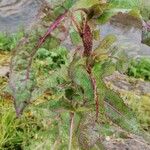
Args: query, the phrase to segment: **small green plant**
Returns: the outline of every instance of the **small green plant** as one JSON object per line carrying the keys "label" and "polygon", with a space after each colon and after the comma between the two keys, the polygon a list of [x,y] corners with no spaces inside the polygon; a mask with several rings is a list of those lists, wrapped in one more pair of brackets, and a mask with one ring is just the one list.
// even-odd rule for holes
{"label": "small green plant", "polygon": [[14,48],[15,48],[17,44],[21,37],[23,37],[24,33],[22,32],[20,32],[16,34],[9,35],[2,33],[0,33],[0,51],[10,51]]}
{"label": "small green plant", "polygon": [[130,76],[132,76],[136,78],[142,78],[142,79],[150,81],[150,58],[141,58],[140,60],[136,60],[136,59],[131,61],[130,66],[129,66],[127,74]]}
{"label": "small green plant", "polygon": [[50,51],[44,48],[41,48],[37,51],[35,63],[34,63],[36,68],[40,68],[39,69],[41,72],[43,69],[43,73],[44,73],[48,72],[53,69],[54,70],[58,68],[61,68],[61,65],[64,65],[66,62],[67,50],[63,47],[59,47],[61,48],[56,48]]}
{"label": "small green plant", "polygon": [[150,103],[149,99],[150,97],[148,96],[144,96],[146,95],[139,96],[135,94],[132,92],[127,92],[126,96],[127,100],[127,104],[128,103],[130,107],[132,107],[134,112],[136,112],[138,120],[139,120],[141,124],[144,129],[149,131],[150,123],[150,111],[149,107]]}

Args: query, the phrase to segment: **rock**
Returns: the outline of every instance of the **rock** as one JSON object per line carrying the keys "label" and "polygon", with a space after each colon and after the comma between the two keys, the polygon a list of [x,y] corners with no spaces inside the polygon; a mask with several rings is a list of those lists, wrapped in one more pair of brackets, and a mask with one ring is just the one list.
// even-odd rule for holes
{"label": "rock", "polygon": [[141,94],[139,95],[149,95],[150,93],[150,82],[145,82],[147,81],[131,78],[130,78],[126,75],[122,74],[118,72],[115,72],[115,73],[105,78],[106,85],[107,84],[111,84],[113,89],[115,89],[117,91],[132,91],[136,93],[137,95]]}
{"label": "rock", "polygon": [[0,77],[4,77],[8,76],[9,72],[9,67],[7,66],[2,66],[4,67],[0,67]]}
{"label": "rock", "polygon": [[104,37],[109,34],[113,34],[116,35],[117,39],[116,45],[121,49],[126,52],[129,57],[131,58],[136,57],[134,58],[141,57],[150,56],[150,47],[142,43],[141,44],[142,38],[142,22],[139,20],[129,16],[125,14],[120,13],[112,18],[109,22],[103,25],[99,26],[101,33],[100,31],[100,36],[103,37]]}
{"label": "rock", "polygon": [[108,142],[107,140],[103,141],[104,147],[105,145],[106,150],[150,150],[150,146],[149,143],[148,143],[142,138],[138,136],[132,135],[132,137],[131,138],[123,139],[119,139],[111,138]]}
{"label": "rock", "polygon": [[0,31],[5,32],[11,33],[20,30],[20,28],[25,27],[27,30],[27,26],[29,28],[33,22],[35,22],[37,19],[38,12],[43,2],[41,1],[43,0],[0,0]]}
{"label": "rock", "polygon": [[150,92],[150,82],[142,82],[140,80],[137,86],[137,87],[141,92],[141,93],[145,94],[149,94]]}
{"label": "rock", "polygon": [[150,46],[150,20],[146,21],[143,21],[143,25],[142,34],[142,43],[147,45]]}

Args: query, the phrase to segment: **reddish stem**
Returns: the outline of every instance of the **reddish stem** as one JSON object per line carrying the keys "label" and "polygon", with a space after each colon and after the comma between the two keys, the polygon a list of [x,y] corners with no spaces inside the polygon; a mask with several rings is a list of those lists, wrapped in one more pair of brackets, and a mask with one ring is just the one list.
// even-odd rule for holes
{"label": "reddish stem", "polygon": [[98,121],[99,111],[99,101],[98,94],[97,90],[96,81],[94,77],[91,77],[92,85],[93,85],[94,95],[95,102],[96,110],[96,123]]}
{"label": "reddish stem", "polygon": [[96,80],[92,74],[92,67],[89,63],[88,58],[86,64],[86,69],[89,75],[93,88],[94,93],[94,97],[96,109],[96,117],[95,121],[97,122],[98,121],[99,111],[99,98],[97,89]]}
{"label": "reddish stem", "polygon": [[29,75],[30,69],[32,63],[33,57],[38,49],[39,49],[51,33],[51,32],[57,28],[64,19],[68,11],[66,10],[63,14],[56,19],[50,26],[47,31],[42,38],[41,37],[37,44],[34,48],[31,54],[29,61],[29,63],[26,74],[26,79],[29,79]]}
{"label": "reddish stem", "polygon": [[66,10],[63,14],[56,19],[50,26],[47,31],[44,35],[39,41],[36,47],[37,48],[41,47],[41,46],[45,41],[49,35],[50,35],[53,30],[55,30],[64,19],[68,11]]}

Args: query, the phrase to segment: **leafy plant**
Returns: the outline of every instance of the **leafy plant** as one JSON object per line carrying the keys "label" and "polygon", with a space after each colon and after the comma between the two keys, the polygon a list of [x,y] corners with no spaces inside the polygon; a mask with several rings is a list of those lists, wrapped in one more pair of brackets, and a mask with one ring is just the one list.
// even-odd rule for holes
{"label": "leafy plant", "polygon": [[142,1],[140,0],[109,0],[109,2],[116,6],[120,8],[120,7],[125,8],[137,8],[141,7]]}
{"label": "leafy plant", "polygon": [[150,59],[148,58],[142,58],[139,60],[133,60],[131,61],[131,65],[129,66],[127,74],[130,76],[132,76],[136,78],[142,78],[142,79],[150,81]]}
{"label": "leafy plant", "polygon": [[[65,149],[68,147],[69,150],[73,148],[80,147],[83,149],[90,149],[95,145],[99,138],[99,133],[95,131],[98,130],[97,125],[109,124],[111,122],[115,123],[128,131],[138,134],[143,134],[138,122],[135,117],[133,112],[127,107],[117,93],[107,88],[103,80],[104,77],[110,74],[117,69],[121,70],[122,62],[127,60],[126,58],[121,56],[117,57],[117,49],[112,47],[112,45],[116,40],[115,36],[111,35],[106,36],[105,38],[100,40],[100,43],[94,50],[93,45],[93,30],[90,24],[97,14],[99,12],[93,12],[93,8],[98,7],[103,8],[104,4],[99,3],[89,8],[79,8],[74,10],[68,9],[73,5],[73,1],[65,1],[68,7],[65,6],[65,11],[54,20],[45,34],[34,47],[33,43],[36,37],[29,36],[20,42],[13,53],[11,64],[10,80],[9,83],[15,106],[17,117],[20,117],[24,109],[31,101],[38,92],[43,91],[40,93],[51,93],[55,96],[46,102],[40,105],[44,105],[49,109],[52,119],[56,115],[56,118],[52,124],[54,135],[55,136],[51,140],[55,149]],[[39,79],[37,78],[34,63],[36,56],[36,51],[38,59],[46,59],[52,54],[44,49],[39,49],[48,37],[52,34],[54,30],[59,28],[59,26],[65,19],[70,20],[72,25],[82,40],[83,48],[78,47],[73,53],[66,54],[68,58],[65,65],[63,65],[47,75],[45,80],[42,80],[41,84],[38,83]],[[90,130],[94,125],[95,130]],[[65,141],[62,139],[65,135]],[[90,137],[95,134],[94,138]],[[63,12],[58,10],[55,12]],[[97,9],[101,12],[102,9]],[[66,144],[67,140],[70,143]],[[92,138],[92,142],[88,142],[91,140]],[[52,112],[54,112],[54,116]]]}
{"label": "leafy plant", "polygon": [[2,33],[0,33],[0,51],[9,51],[16,47],[17,44],[20,38],[23,37],[24,33],[23,35],[23,32],[19,32],[16,34],[9,35]]}
{"label": "leafy plant", "polygon": [[123,97],[125,98],[125,96],[127,100],[125,100],[132,109],[133,107],[133,111],[136,112],[138,120],[139,120],[142,126],[145,130],[149,131],[150,117],[149,105],[149,96],[143,95],[142,96],[140,95],[141,96],[134,94],[136,93],[131,92],[127,92]]}
{"label": "leafy plant", "polygon": [[35,64],[35,68],[39,68],[39,71],[44,73],[48,72],[53,69],[53,70],[62,67],[60,66],[66,63],[66,56],[67,50],[63,47],[58,47],[60,48],[56,48],[50,51],[43,48],[41,48],[37,51],[35,63],[33,64]]}

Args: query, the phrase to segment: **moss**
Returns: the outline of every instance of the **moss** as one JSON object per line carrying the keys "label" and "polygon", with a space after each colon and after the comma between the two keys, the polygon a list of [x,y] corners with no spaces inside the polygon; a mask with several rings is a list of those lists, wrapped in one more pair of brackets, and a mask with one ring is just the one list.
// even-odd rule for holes
{"label": "moss", "polygon": [[128,105],[129,105],[132,110],[136,113],[137,117],[141,124],[144,129],[149,130],[150,130],[150,96],[148,95],[137,95],[133,92],[124,92],[120,94],[122,95],[121,96],[127,104]]}
{"label": "moss", "polygon": [[127,75],[128,74],[130,76],[132,76],[136,78],[142,78],[142,79],[150,81],[150,58],[143,58],[139,60],[131,60],[130,65],[128,69]]}

